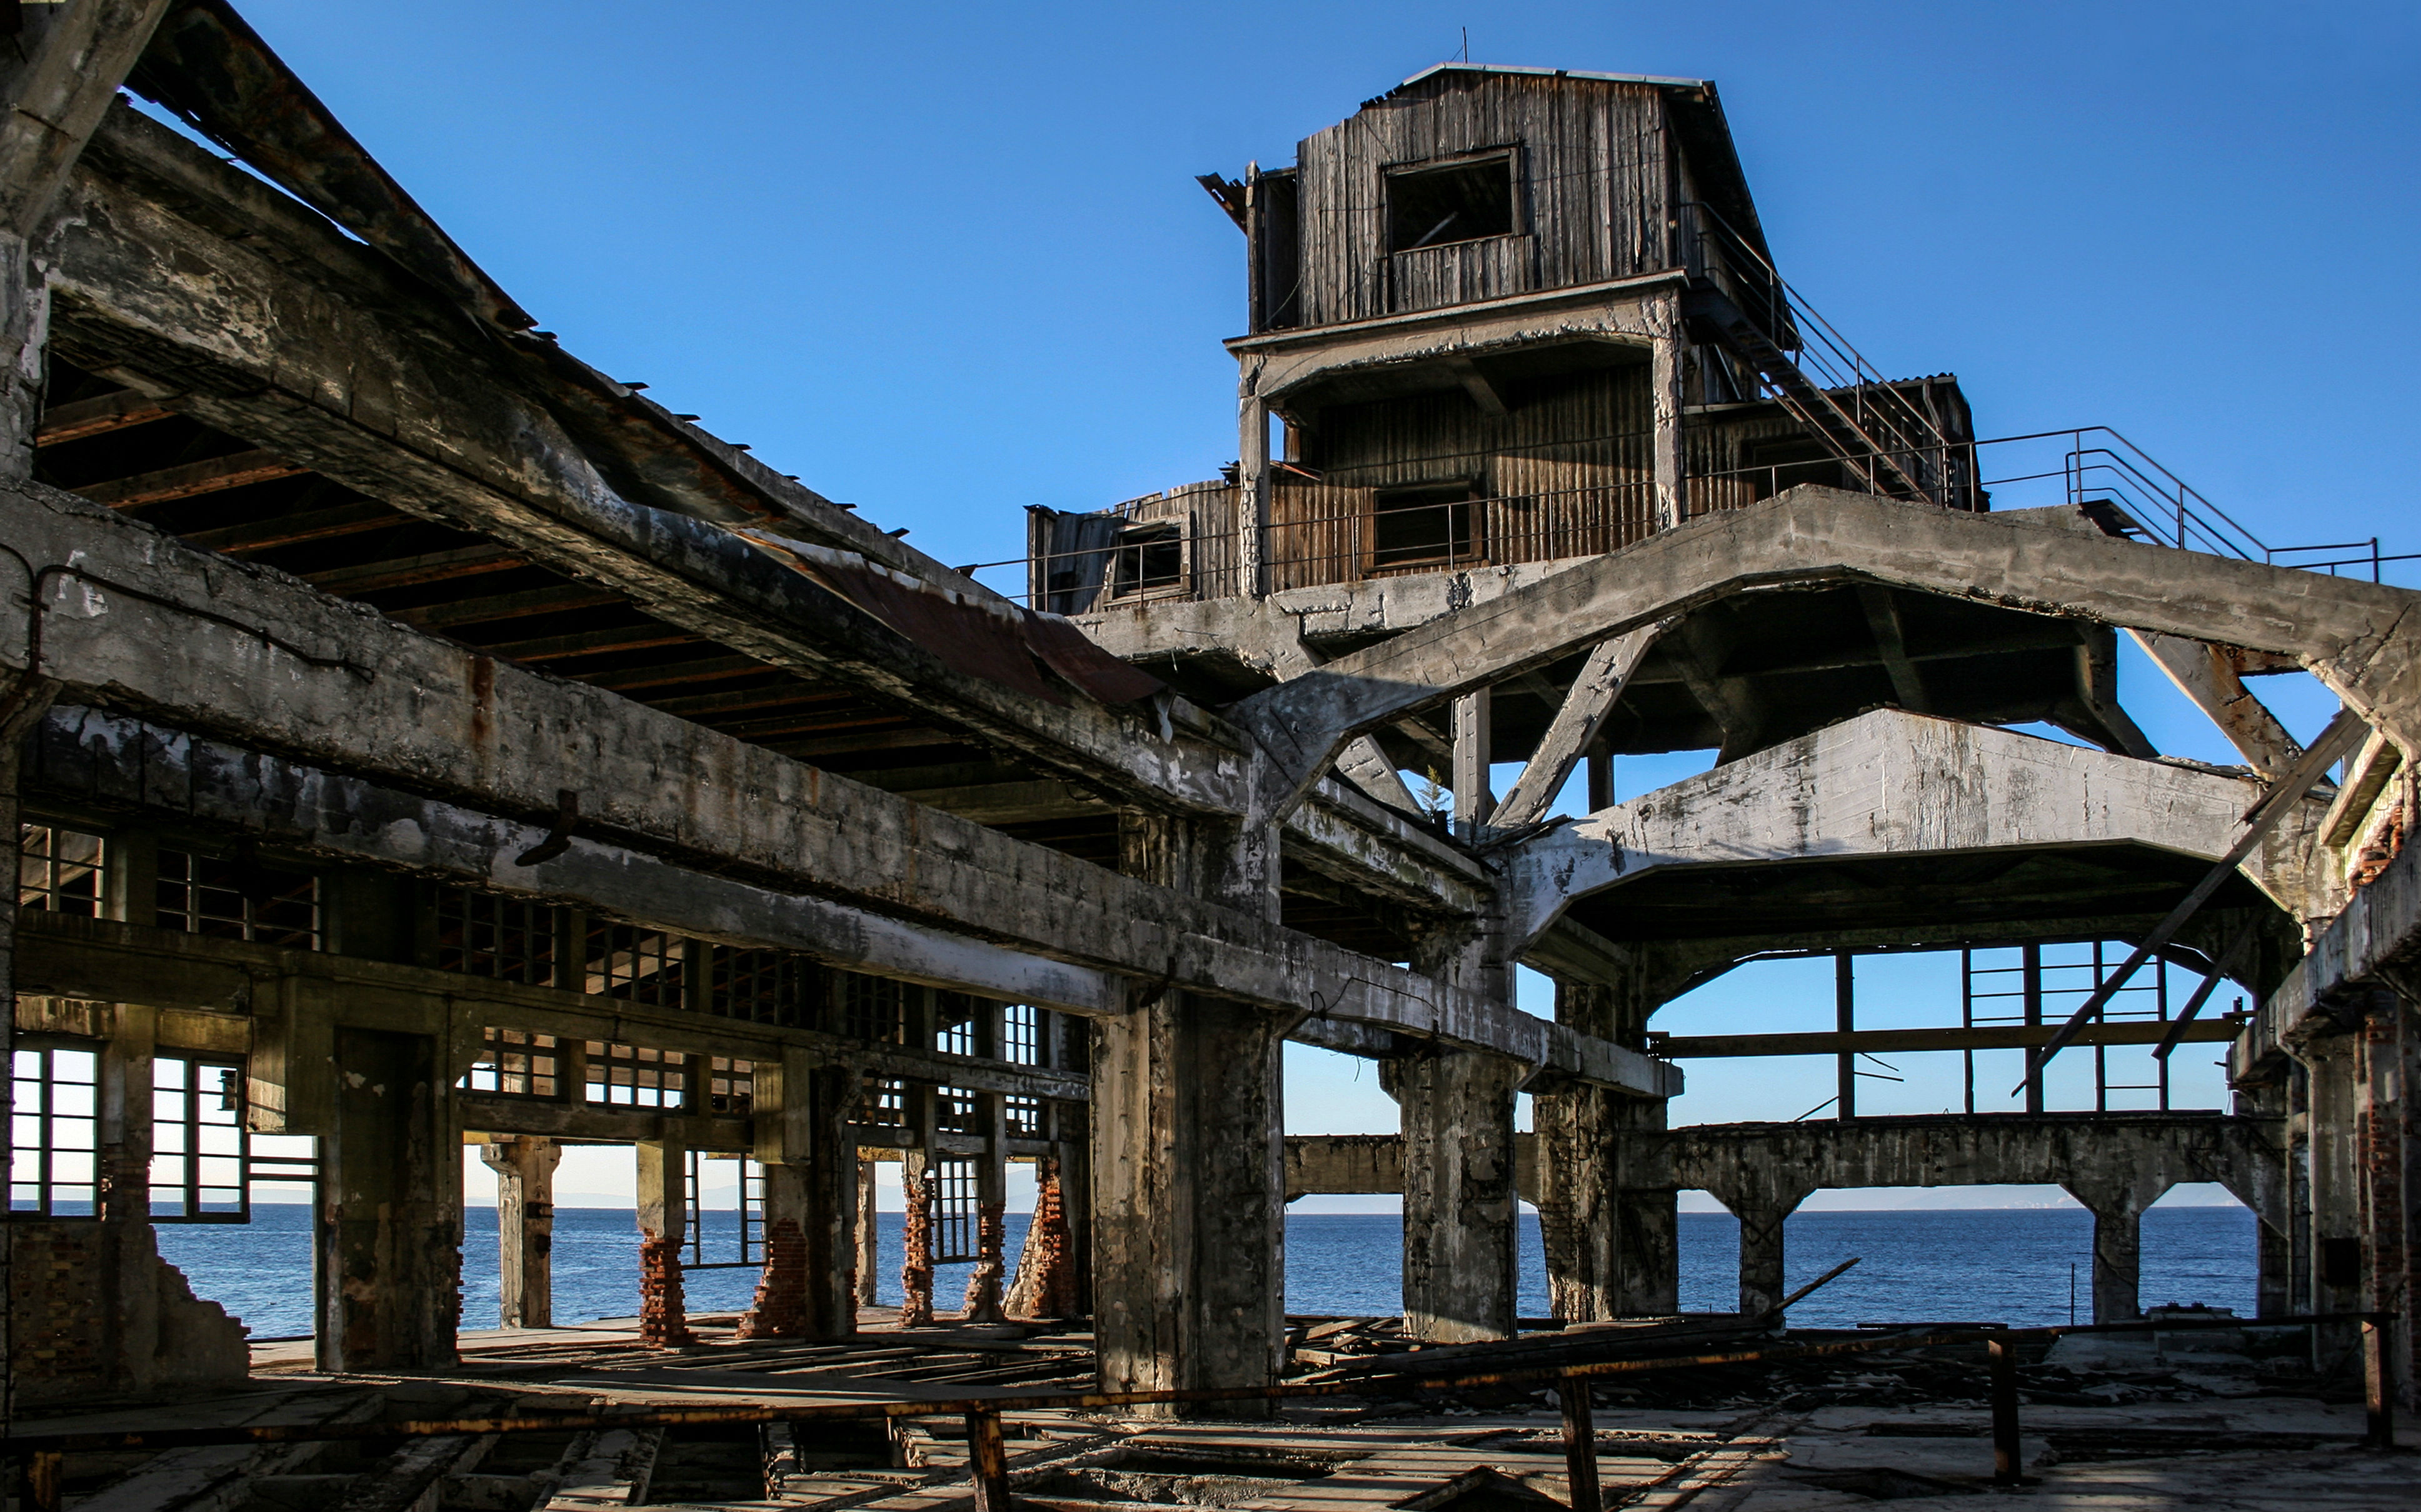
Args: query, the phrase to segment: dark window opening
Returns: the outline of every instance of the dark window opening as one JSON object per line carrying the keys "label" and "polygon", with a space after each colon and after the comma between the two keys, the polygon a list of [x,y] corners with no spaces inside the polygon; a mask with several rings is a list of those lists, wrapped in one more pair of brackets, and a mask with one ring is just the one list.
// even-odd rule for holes
{"label": "dark window opening", "polygon": [[1389,249],[1392,253],[1513,233],[1512,157],[1505,155],[1443,166],[1397,170],[1387,175]]}
{"label": "dark window opening", "polygon": [[214,938],[248,941],[288,948],[316,951],[320,946],[319,890],[317,877],[260,865],[246,855],[228,859],[164,849],[158,852],[155,923],[159,927]]}
{"label": "dark window opening", "polygon": [[95,918],[104,916],[104,842],[100,837],[41,824],[20,822],[18,900],[20,907]]}
{"label": "dark window opening", "polygon": [[1113,558],[1113,594],[1120,597],[1180,586],[1183,573],[1183,543],[1179,527],[1169,524],[1131,527],[1122,532]]}
{"label": "dark window opening", "polygon": [[1373,508],[1372,564],[1377,569],[1472,560],[1476,556],[1475,527],[1477,515],[1471,485],[1458,482],[1376,491]]}

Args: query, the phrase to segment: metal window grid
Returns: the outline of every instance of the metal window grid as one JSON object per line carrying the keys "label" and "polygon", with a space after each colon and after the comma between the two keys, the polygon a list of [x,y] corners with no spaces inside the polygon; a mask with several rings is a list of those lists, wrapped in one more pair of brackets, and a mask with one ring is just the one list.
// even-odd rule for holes
{"label": "metal window grid", "polygon": [[934,1161],[930,1167],[934,1187],[933,1223],[931,1232],[932,1258],[935,1263],[957,1263],[976,1260],[976,1210],[977,1190],[976,1164],[973,1160],[946,1159]]}
{"label": "metal window grid", "polygon": [[289,948],[319,950],[321,927],[318,877],[240,859],[216,857],[165,848],[159,851],[154,916],[156,927],[210,937],[241,940]]}
{"label": "metal window grid", "polygon": [[862,1105],[860,1122],[884,1127],[904,1127],[907,1121],[905,1083],[896,1079],[866,1078],[866,1094]]}
{"label": "metal window grid", "polygon": [[707,1010],[719,1016],[786,1027],[808,1027],[814,983],[814,962],[794,952],[714,945],[711,957]]}
{"label": "metal window grid", "polygon": [[[2121,943],[2090,940],[1961,950],[1962,1026],[2054,1025],[2063,1022],[2097,990],[2132,948]],[[2170,962],[2159,958],[2114,993],[2098,1015],[2101,1021],[2126,1021],[2166,1022],[2171,1016]],[[2096,1045],[2093,1050],[2095,1112],[2108,1112],[2111,1093],[2152,1093],[2155,1110],[2169,1111],[2171,1099],[2169,1062],[2154,1058],[2152,1081],[2139,1084],[2110,1081],[2111,1046]],[[1975,1051],[1964,1052],[1967,1112],[1976,1113]],[[2117,1047],[2123,1056],[2132,1047]],[[2029,1095],[2039,1101],[2041,1090]]]}
{"label": "metal window grid", "polygon": [[[682,1263],[685,1270],[736,1269],[761,1266],[764,1261],[764,1177],[762,1167],[750,1157],[711,1156],[694,1149],[687,1152],[685,1177],[684,1246],[689,1255]],[[741,1169],[735,1207],[715,1209],[718,1215],[728,1214],[733,1221],[726,1229],[723,1224],[709,1224],[705,1202],[704,1163],[708,1160],[737,1160]],[[717,1260],[707,1257],[726,1239],[731,1244],[731,1258]]]}
{"label": "metal window grid", "polygon": [[681,937],[638,927],[600,921],[588,927],[586,957],[586,991],[667,1009],[686,1007],[687,941]]}
{"label": "metal window grid", "polygon": [[947,991],[935,995],[936,1021],[934,1049],[940,1052],[972,1056],[979,1052],[978,1018],[984,1006],[982,1002],[966,994]]}
{"label": "metal window grid", "polygon": [[152,1153],[148,1181],[149,1212],[153,1223],[248,1223],[250,1216],[248,1168],[251,1144],[244,1118],[244,1068],[240,1061],[196,1056],[155,1055],[152,1064]]}
{"label": "metal window grid", "polygon": [[1041,1062],[1041,1011],[1031,1005],[1011,1003],[1003,1007],[1001,1058],[1014,1064],[1039,1066]]}
{"label": "metal window grid", "polygon": [[31,1044],[20,1039],[12,1053],[12,1113],[9,1209],[12,1215],[47,1218],[97,1218],[97,1102],[98,1052],[70,1047]]}
{"label": "metal window grid", "polygon": [[746,1060],[712,1056],[710,1060],[708,1079],[708,1105],[711,1112],[732,1115],[746,1115],[753,1110],[754,1062]]}
{"label": "metal window grid", "polygon": [[1004,1098],[1004,1114],[1008,1132],[1014,1137],[1037,1139],[1044,1136],[1044,1111],[1042,1099],[1037,1097],[1008,1096]]}
{"label": "metal window grid", "polygon": [[973,1134],[982,1133],[978,1126],[979,1109],[978,1094],[972,1090],[944,1085],[935,1088],[935,1113],[937,1128],[942,1131]]}
{"label": "metal window grid", "polygon": [[853,973],[843,973],[841,988],[843,1031],[851,1037],[878,1043],[899,1043],[904,1037],[906,983]]}
{"label": "metal window grid", "polygon": [[562,1047],[554,1036],[489,1026],[483,1030],[483,1045],[479,1058],[458,1084],[461,1089],[491,1095],[547,1100],[559,1099],[563,1090],[561,1077]]}
{"label": "metal window grid", "polygon": [[620,1043],[590,1040],[587,1044],[588,1063],[585,1097],[588,1103],[625,1107],[686,1108],[686,1057],[681,1053]]}
{"label": "metal window grid", "polygon": [[554,905],[465,887],[439,886],[436,896],[437,966],[441,970],[538,986],[554,986],[558,911]]}
{"label": "metal window grid", "polygon": [[20,822],[17,901],[20,907],[87,917],[103,916],[107,848],[102,837],[48,825]]}

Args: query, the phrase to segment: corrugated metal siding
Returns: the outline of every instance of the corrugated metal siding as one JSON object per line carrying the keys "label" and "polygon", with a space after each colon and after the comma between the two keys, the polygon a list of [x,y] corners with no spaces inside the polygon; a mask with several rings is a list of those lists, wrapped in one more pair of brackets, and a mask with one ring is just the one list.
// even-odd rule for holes
{"label": "corrugated metal siding", "polygon": [[[1544,77],[1443,74],[1302,142],[1300,149],[1302,275],[1301,323],[1319,325],[1538,288],[1572,287],[1669,266],[1667,136],[1661,96],[1653,86]],[[1498,148],[1516,148],[1518,235],[1389,257],[1385,243],[1385,167]]]}

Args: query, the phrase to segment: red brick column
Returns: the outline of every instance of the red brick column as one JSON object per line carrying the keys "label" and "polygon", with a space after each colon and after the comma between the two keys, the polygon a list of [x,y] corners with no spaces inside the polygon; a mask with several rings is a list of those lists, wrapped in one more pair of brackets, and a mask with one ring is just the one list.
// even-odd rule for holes
{"label": "red brick column", "polygon": [[784,1219],[770,1225],[765,1237],[765,1263],[751,1308],[742,1318],[736,1333],[739,1338],[804,1337],[811,1333],[807,1311],[808,1261],[806,1239],[797,1220]]}
{"label": "red brick column", "polygon": [[1007,1304],[1010,1317],[1037,1318],[1067,1318],[1079,1314],[1072,1235],[1066,1217],[1061,1177],[1056,1162],[1045,1161],[1038,1185],[1037,1204]]}
{"label": "red brick column", "polygon": [[904,1298],[898,1320],[901,1327],[928,1326],[933,1322],[933,1287],[934,1267],[931,1255],[931,1230],[935,1192],[933,1177],[911,1166],[903,1185],[905,1207],[903,1232],[904,1260],[901,1274]]}
{"label": "red brick column", "polygon": [[680,1242],[678,1238],[644,1237],[640,1250],[640,1332],[642,1344],[657,1347],[674,1347],[695,1343],[695,1336],[687,1327],[682,1267],[679,1258]]}
{"label": "red brick column", "polygon": [[978,1206],[977,1224],[978,1259],[964,1294],[964,1317],[967,1321],[993,1322],[1001,1318],[1005,1239],[1005,1202],[987,1202]]}

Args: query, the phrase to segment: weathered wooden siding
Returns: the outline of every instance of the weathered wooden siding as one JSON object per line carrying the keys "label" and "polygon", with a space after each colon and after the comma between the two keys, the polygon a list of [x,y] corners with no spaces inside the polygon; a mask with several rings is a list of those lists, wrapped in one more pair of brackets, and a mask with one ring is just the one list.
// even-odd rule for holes
{"label": "weathered wooden siding", "polygon": [[[1483,501],[1471,561],[1507,564],[1607,552],[1638,538],[1649,529],[1651,415],[1646,366],[1631,366],[1509,388],[1510,413],[1486,416],[1459,391],[1326,410],[1310,449],[1320,482],[1280,479],[1273,492],[1268,555],[1273,589],[1351,580],[1372,574],[1370,516],[1379,489],[1468,480]],[[1400,571],[1435,570],[1428,564]]]}
{"label": "weathered wooden siding", "polygon": [[[1406,88],[1300,144],[1302,325],[1320,325],[1479,298],[1592,283],[1668,266],[1668,137],[1662,97],[1653,86],[1566,78],[1443,73]],[[1385,248],[1385,168],[1494,148],[1513,148],[1517,179],[1515,235],[1390,256]]]}
{"label": "weathered wooden siding", "polygon": [[1117,505],[1113,510],[1130,524],[1175,522],[1183,530],[1186,546],[1186,582],[1177,589],[1142,596],[1116,597],[1104,591],[1097,607],[1111,608],[1144,601],[1149,598],[1184,597],[1207,600],[1236,596],[1243,592],[1239,574],[1240,543],[1238,534],[1236,489],[1223,481],[1212,480],[1180,487]]}

